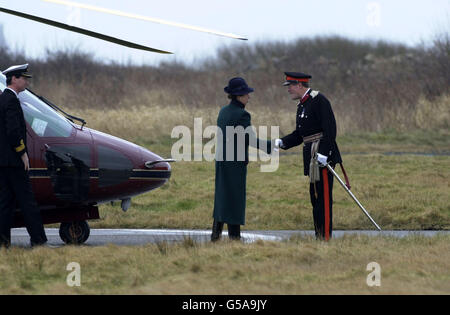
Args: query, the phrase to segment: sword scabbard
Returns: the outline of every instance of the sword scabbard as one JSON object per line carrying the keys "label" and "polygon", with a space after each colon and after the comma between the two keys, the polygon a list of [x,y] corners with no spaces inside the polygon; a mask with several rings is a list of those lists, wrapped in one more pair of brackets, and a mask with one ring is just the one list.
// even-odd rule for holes
{"label": "sword scabbard", "polygon": [[336,177],[341,185],[347,192],[359,207],[369,219],[375,226],[380,232],[381,230],[380,226],[376,223],[366,210],[354,195],[347,186],[342,180],[331,166],[327,163],[326,166],[331,173]]}

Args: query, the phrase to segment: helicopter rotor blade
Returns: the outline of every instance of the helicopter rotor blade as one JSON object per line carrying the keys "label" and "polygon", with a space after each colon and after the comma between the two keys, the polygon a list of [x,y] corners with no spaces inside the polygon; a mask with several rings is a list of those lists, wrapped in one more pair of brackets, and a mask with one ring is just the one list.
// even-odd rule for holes
{"label": "helicopter rotor blade", "polygon": [[242,40],[248,40],[243,36],[230,33],[226,33],[219,31],[180,23],[168,21],[160,19],[143,16],[124,12],[121,11],[108,9],[90,5],[78,3],[70,1],[60,0],[44,0],[42,1],[69,6],[76,7],[99,12],[125,17],[142,20],[167,25],[208,33],[221,36]]}
{"label": "helicopter rotor blade", "polygon": [[2,12],[13,15],[45,24],[77,33],[114,43],[131,48],[152,52],[164,54],[172,54],[172,52],[157,49],[145,46],[110,36],[85,29],[54,21],[40,17],[16,11],[11,10],[1,7],[0,8],[0,12]]}

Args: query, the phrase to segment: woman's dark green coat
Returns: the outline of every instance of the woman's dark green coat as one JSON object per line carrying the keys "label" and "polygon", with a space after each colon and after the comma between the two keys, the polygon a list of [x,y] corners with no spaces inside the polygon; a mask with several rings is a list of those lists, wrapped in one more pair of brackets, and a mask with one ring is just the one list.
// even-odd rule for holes
{"label": "woman's dark green coat", "polygon": [[[225,106],[220,110],[217,121],[217,125],[222,132],[222,139],[218,137],[216,160],[215,165],[216,169],[215,176],[215,193],[213,217],[216,221],[234,225],[245,225],[246,193],[246,182],[248,158],[248,148],[249,144],[256,143],[258,149],[264,150],[267,154],[271,154],[271,141],[257,139],[253,141],[257,136],[251,132],[243,132],[247,127],[251,126],[251,116],[245,109],[243,104],[236,100],[232,100],[231,103]],[[228,159],[227,156],[227,145],[231,140],[235,144],[232,148],[229,144],[229,149],[234,148],[234,152],[228,152]],[[227,137],[227,125],[236,131]],[[245,143],[239,141],[239,137],[245,137]],[[242,143],[240,151],[238,149],[239,143]]]}

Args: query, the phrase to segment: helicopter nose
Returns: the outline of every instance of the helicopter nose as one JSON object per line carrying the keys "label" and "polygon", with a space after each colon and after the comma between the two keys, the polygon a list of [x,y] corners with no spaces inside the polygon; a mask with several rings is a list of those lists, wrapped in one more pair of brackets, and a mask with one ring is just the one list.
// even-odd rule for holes
{"label": "helicopter nose", "polygon": [[[153,168],[148,168],[144,162],[153,162],[162,160],[162,158],[150,151],[137,145],[119,138],[93,130],[91,130],[93,142],[97,150],[98,170],[98,188],[95,201],[100,202],[115,200],[124,200],[150,191],[164,185],[170,177],[170,166],[163,163],[156,163]],[[122,209],[128,209],[127,202],[123,202]]]}

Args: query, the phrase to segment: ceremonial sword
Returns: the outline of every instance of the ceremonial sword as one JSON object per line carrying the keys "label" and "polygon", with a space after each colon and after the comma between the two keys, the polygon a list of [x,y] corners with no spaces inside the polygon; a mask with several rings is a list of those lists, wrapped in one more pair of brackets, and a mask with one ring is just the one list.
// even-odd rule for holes
{"label": "ceremonial sword", "polygon": [[364,213],[369,219],[376,227],[380,232],[381,230],[381,228],[379,226],[373,219],[362,205],[350,190],[346,185],[341,179],[331,166],[328,163],[325,165],[338,180],[339,182],[342,186],[352,198]]}

